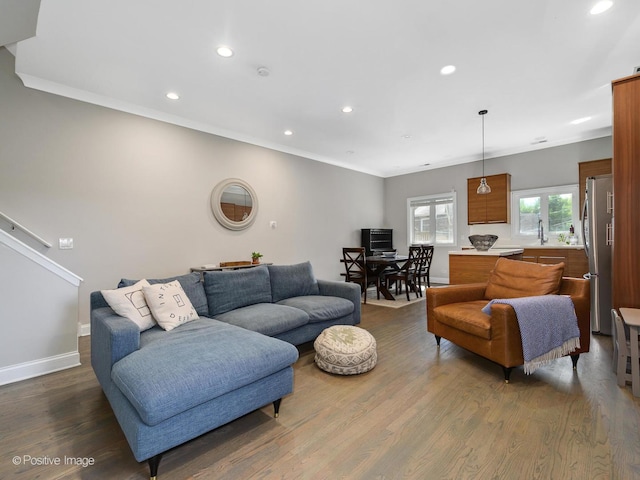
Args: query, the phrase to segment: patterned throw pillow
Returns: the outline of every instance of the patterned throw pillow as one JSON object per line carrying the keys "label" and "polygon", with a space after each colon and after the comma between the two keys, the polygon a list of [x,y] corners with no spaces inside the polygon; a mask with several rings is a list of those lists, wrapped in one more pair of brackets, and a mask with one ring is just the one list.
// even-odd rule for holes
{"label": "patterned throw pillow", "polygon": [[149,283],[143,279],[133,285],[112,290],[102,290],[101,292],[104,298],[111,308],[119,315],[129,319],[136,323],[141,331],[143,331],[153,327],[156,323],[147,304],[142,290],[145,286],[149,286]]}
{"label": "patterned throw pillow", "polygon": [[183,324],[199,318],[197,313],[191,302],[182,287],[178,280],[163,284],[156,284],[143,287],[143,292],[152,314],[157,322],[164,330],[169,331]]}

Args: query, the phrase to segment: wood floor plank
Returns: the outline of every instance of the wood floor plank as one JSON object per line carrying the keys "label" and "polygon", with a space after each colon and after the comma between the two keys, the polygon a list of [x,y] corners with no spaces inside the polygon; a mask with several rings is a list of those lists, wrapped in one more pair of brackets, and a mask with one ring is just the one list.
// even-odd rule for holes
{"label": "wood floor plank", "polygon": [[[280,418],[274,419],[271,404],[166,453],[159,468],[159,479],[384,479],[619,479],[640,478],[640,399],[632,397],[630,386],[618,387],[611,366],[611,337],[594,336],[590,353],[581,356],[576,372],[566,357],[527,375],[515,368],[509,385],[504,383],[501,368],[444,340],[440,348],[426,329],[424,301],[396,310],[364,304],[362,327],[373,333],[378,345],[378,365],[368,373],[354,376],[334,376],[316,368],[312,344],[300,346],[300,358],[295,366],[294,393],[283,400]],[[79,339],[82,366],[0,388],[0,479],[148,479],[148,465],[136,462],[91,369],[88,337]],[[14,465],[11,459],[27,455],[43,458],[93,458],[95,465]]]}

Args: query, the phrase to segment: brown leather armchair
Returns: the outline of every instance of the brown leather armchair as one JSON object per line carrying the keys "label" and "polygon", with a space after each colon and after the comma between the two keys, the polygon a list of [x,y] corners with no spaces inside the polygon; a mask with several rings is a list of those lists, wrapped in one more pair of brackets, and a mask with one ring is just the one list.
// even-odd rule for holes
{"label": "brown leather armchair", "polygon": [[580,348],[570,353],[575,370],[580,353],[588,353],[590,344],[590,289],[588,280],[561,276],[565,264],[543,265],[500,258],[496,264],[488,282],[428,288],[426,292],[427,312],[427,330],[435,335],[438,346],[442,337],[459,346],[488,359],[502,366],[505,380],[508,384],[512,367],[524,365],[524,360],[519,325],[512,306],[505,304],[492,304],[490,316],[480,311],[491,299],[554,294],[569,295],[573,302],[580,332]]}

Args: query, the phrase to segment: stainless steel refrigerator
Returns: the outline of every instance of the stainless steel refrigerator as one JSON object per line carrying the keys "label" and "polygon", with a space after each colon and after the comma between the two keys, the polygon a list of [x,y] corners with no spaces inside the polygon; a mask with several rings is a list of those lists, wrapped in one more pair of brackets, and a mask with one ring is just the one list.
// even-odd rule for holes
{"label": "stainless steel refrigerator", "polygon": [[585,250],[589,263],[589,272],[584,277],[590,279],[591,305],[591,328],[594,333],[611,335],[612,331],[611,320],[612,296],[611,284],[613,232],[613,199],[612,178],[611,174],[587,178],[585,199],[582,216],[582,231]]}

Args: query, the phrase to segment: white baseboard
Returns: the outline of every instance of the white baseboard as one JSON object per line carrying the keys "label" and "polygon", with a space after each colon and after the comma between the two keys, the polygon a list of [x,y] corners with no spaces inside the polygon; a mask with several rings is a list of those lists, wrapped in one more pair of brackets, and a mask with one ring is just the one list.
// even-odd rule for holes
{"label": "white baseboard", "polygon": [[449,278],[447,277],[431,277],[430,280],[430,282],[438,284],[449,284]]}
{"label": "white baseboard", "polygon": [[82,324],[78,323],[78,336],[86,336],[90,335],[90,324]]}
{"label": "white baseboard", "polygon": [[8,384],[62,370],[80,365],[80,359],[79,352],[70,352],[68,353],[5,367],[0,369],[0,385]]}

